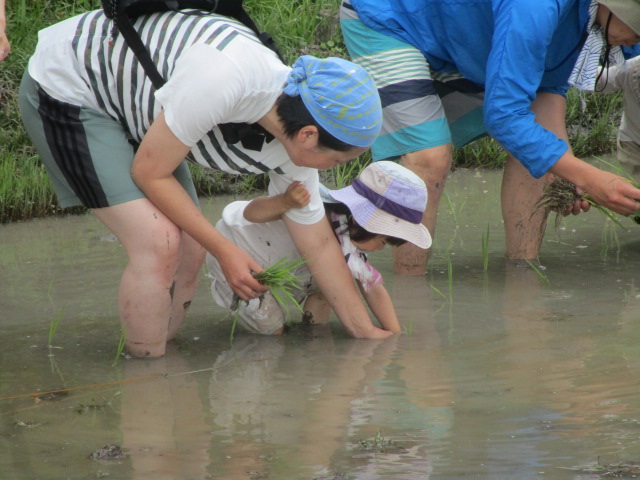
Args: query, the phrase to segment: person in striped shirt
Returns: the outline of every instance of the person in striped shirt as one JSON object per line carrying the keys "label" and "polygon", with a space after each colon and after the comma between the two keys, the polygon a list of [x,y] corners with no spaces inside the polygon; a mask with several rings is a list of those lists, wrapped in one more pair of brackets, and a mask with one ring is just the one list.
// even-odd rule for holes
{"label": "person in striped shirt", "polygon": [[[318,170],[331,168],[356,158],[370,147],[380,130],[382,119],[380,99],[371,78],[363,68],[340,58],[300,57],[292,67],[283,64],[246,26],[218,14],[191,15],[181,12],[155,13],[138,17],[134,23],[166,83],[157,91],[102,9],[76,16],[40,31],[38,44],[25,72],[19,94],[24,124],[47,169],[62,207],[85,205],[121,240],[129,257],[121,282],[119,304],[128,353],[138,357],[164,355],[166,344],[176,335],[193,295],[206,250],[217,259],[232,290],[243,300],[257,298],[267,289],[251,275],[263,269],[248,253],[224,238],[202,214],[185,158],[205,168],[236,174],[270,174],[269,194],[283,193],[294,180],[303,183],[312,195],[308,205],[285,213],[284,221],[300,253],[307,258],[320,288],[351,335],[358,338],[383,338],[392,334],[374,326],[341,257],[340,248],[325,217],[319,190]],[[251,133],[231,140],[228,128],[242,123]]]}

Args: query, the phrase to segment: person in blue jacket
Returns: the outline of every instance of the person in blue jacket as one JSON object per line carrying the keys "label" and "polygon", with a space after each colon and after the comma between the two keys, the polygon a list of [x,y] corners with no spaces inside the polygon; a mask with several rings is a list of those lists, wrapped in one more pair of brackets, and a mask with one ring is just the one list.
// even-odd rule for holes
{"label": "person in blue jacket", "polygon": [[[566,93],[570,85],[593,91],[599,60],[604,53],[610,64],[623,61],[620,46],[630,46],[640,42],[640,0],[488,0],[342,0],[341,27],[351,58],[371,72],[380,94],[384,115],[383,127],[372,149],[374,160],[397,159],[423,179],[428,187],[430,202],[422,221],[433,235],[438,204],[452,161],[452,146],[460,147],[487,134],[494,138],[507,152],[501,197],[506,239],[506,257],[511,260],[537,259],[546,223],[546,213],[532,213],[550,173],[568,180],[598,203],[624,215],[634,214],[640,207],[640,191],[619,176],[598,169],[573,155],[565,126]],[[429,254],[409,246],[394,248],[394,270],[400,274],[423,274]],[[586,201],[577,201],[571,212],[575,214],[588,209]]]}

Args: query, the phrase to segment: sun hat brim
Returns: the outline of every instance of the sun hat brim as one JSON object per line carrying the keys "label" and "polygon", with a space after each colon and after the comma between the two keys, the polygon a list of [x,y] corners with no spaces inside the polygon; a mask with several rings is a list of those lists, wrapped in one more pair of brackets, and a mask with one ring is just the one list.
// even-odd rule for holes
{"label": "sun hat brim", "polygon": [[604,5],[621,21],[630,28],[638,35],[640,35],[640,1],[636,0],[597,0]]}
{"label": "sun hat brim", "polygon": [[369,232],[403,239],[421,248],[426,249],[430,247],[432,243],[432,238],[427,228],[420,223],[415,224],[388,213],[376,207],[373,203],[363,196],[356,192],[352,185],[338,190],[327,190],[326,193],[335,200],[344,204],[348,207],[357,223]]}

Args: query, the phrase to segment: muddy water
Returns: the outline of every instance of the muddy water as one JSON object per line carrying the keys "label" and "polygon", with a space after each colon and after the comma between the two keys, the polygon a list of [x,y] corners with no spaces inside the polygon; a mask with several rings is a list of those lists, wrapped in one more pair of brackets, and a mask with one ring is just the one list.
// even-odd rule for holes
{"label": "muddy water", "polygon": [[[281,339],[238,334],[230,345],[230,319],[209,297],[204,276],[184,330],[165,358],[153,361],[120,359],[114,364],[119,332],[116,298],[119,276],[125,261],[123,249],[92,216],[50,219],[0,226],[0,479],[302,479],[592,479],[616,465],[640,460],[640,279],[640,227],[625,219],[626,230],[615,228],[598,212],[568,218],[557,230],[550,223],[541,257],[543,271],[505,265],[499,203],[499,175],[465,171],[452,174],[442,208],[432,264],[425,277],[405,278],[392,276],[389,252],[376,253],[372,261],[381,270],[407,333],[385,341],[351,340],[335,319],[328,328],[294,328]],[[122,455],[109,461],[97,458],[107,444],[120,446]],[[216,217],[225,199],[205,206],[209,215]],[[488,269],[483,269],[483,240],[488,234]],[[38,394],[63,389],[63,394],[34,398]],[[48,348],[51,324],[59,323]]]}

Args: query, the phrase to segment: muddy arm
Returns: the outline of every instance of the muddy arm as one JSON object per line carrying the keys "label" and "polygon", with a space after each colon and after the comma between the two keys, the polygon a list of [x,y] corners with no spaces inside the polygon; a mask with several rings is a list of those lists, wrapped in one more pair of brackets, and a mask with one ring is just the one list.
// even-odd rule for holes
{"label": "muddy arm", "polygon": [[296,246],[302,256],[307,259],[309,268],[322,293],[350,335],[357,338],[387,338],[391,333],[374,326],[356,288],[338,243],[326,217],[314,224],[308,225],[298,224],[285,216],[283,219]]}
{"label": "muddy arm", "polygon": [[379,322],[383,329],[395,333],[401,333],[400,325],[390,296],[383,284],[379,284],[367,291],[359,284],[360,289],[369,307]]}

